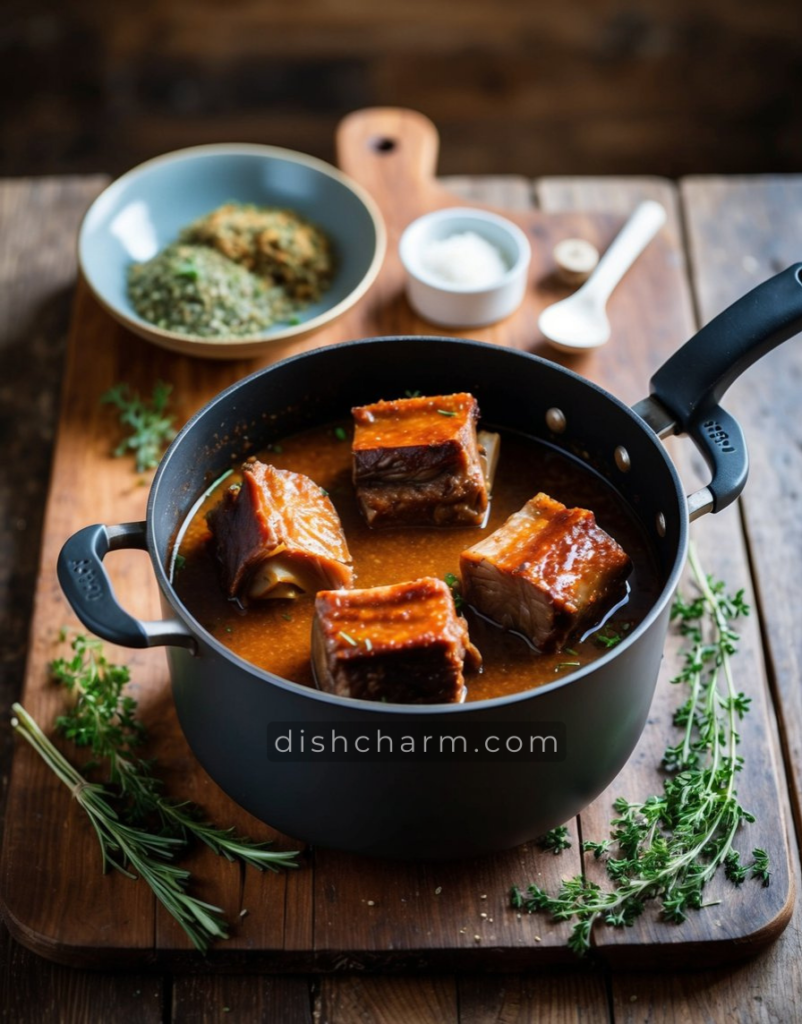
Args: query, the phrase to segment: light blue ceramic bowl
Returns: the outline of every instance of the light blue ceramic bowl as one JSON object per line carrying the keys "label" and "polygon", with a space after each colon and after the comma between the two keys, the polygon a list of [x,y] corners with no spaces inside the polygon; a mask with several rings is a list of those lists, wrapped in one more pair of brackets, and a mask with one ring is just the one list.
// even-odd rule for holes
{"label": "light blue ceramic bowl", "polygon": [[[386,233],[378,208],[366,191],[328,164],[300,153],[274,147],[244,144],[223,144],[196,147],[173,152],[139,165],[112,183],[95,201],[84,218],[79,235],[78,252],[80,267],[93,293],[108,312],[129,329],[162,347],[192,355],[219,359],[256,356],[277,341],[304,336],[335,320],[361,297],[379,272],[386,245]],[[323,229],[333,242],[337,264],[333,283],[320,301],[305,308],[297,325],[281,324],[248,338],[204,338],[161,329],[139,317],[127,297],[127,271],[130,264],[148,259],[177,237],[182,228],[228,200],[291,208]]]}

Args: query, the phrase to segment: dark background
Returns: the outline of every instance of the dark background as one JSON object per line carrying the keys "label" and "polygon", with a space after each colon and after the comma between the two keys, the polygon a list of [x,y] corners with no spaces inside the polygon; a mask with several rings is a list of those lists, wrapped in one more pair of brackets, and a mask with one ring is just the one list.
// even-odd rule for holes
{"label": "dark background", "polygon": [[442,136],[442,173],[600,174],[645,173],[674,176],[690,173],[791,171],[802,169],[802,3],[798,0],[387,0],[143,0],[119,4],[118,0],[5,0],[0,23],[0,175],[97,171],[119,172],[152,155],[187,145],[213,141],[251,141],[291,147],[332,160],[332,132],[341,115],[364,105],[404,105],[423,111],[434,120]]}

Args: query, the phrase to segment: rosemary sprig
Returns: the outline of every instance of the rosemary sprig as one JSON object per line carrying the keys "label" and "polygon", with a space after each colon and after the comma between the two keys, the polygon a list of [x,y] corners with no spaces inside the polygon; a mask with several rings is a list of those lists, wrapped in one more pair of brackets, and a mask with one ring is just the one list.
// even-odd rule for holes
{"label": "rosemary sprig", "polygon": [[[145,729],[136,717],[137,701],[123,691],[131,676],[127,667],[108,662],[101,641],[78,634],[72,640],[73,657],[57,659],[50,664],[52,676],[76,697],[73,706],[56,720],[57,729],[79,747],[91,749],[93,759],[79,772],[53,745],[23,708],[16,704],[14,725],[72,791],[91,821],[100,842],[104,870],[111,866],[130,877],[143,877],[163,905],[178,920],[198,949],[205,950],[213,939],[226,937],[226,928],[218,909],[187,894],[190,873],[166,861],[181,853],[191,839],[200,841],[225,858],[276,871],[283,867],[297,867],[295,851],[280,852],[204,820],[201,812],[193,803],[172,801],[161,793],[161,781],[152,773],[156,763],[138,757],[135,750],[145,738]],[[86,774],[105,764],[108,778],[105,786],[88,780]]]}
{"label": "rosemary sprig", "polygon": [[87,781],[81,773],[69,763],[45,735],[34,720],[19,703],[12,704],[12,726],[32,746],[61,781],[66,785],[89,818],[99,841],[104,871],[111,867],[129,877],[143,879],[166,909],[181,924],[198,950],[205,951],[212,940],[227,937],[227,929],[219,908],[198,899],[187,892],[186,887],[190,874],[170,861],[183,845],[181,838],[153,833],[125,824],[111,805],[115,796],[103,786]]}
{"label": "rosemary sprig", "polygon": [[141,473],[157,466],[164,447],[177,435],[173,425],[175,417],[165,413],[172,386],[158,380],[154,386],[150,400],[143,399],[125,383],[116,384],[102,395],[100,402],[114,406],[120,411],[120,423],[129,428],[129,433],[112,452],[116,458],[132,452],[136,455],[136,470]]}
{"label": "rosemary sprig", "polygon": [[133,748],[142,744],[146,734],[141,722],[135,717],[137,701],[121,691],[130,678],[128,667],[108,663],[101,641],[78,633],[72,640],[73,659],[58,659],[50,664],[53,677],[77,696],[74,706],[56,720],[57,728],[79,747],[90,746],[95,760],[89,767],[94,767],[100,759],[108,762],[109,783],[116,787],[126,802],[125,814],[134,823],[144,823],[150,815],[155,815],[162,830],[184,842],[197,838],[228,860],[239,859],[261,869],[265,867],[275,870],[282,866],[294,867],[295,851],[279,852],[266,849],[269,844],[252,842],[249,838],[237,836],[233,829],[221,829],[204,820],[198,807],[188,802],[175,802],[161,795],[161,781],[153,775],[154,761],[146,761],[134,755]]}
{"label": "rosemary sprig", "polygon": [[735,689],[731,663],[739,637],[730,624],[750,612],[741,591],[729,598],[721,582],[715,582],[704,573],[692,544],[688,560],[700,594],[691,603],[677,598],[671,611],[689,645],[682,670],[672,682],[686,685],[691,693],[675,714],[674,722],[684,730],[680,741],[666,750],[662,764],[670,774],[664,781],[663,793],[633,804],[620,797],[613,805],[619,816],[612,820],[611,839],[583,842],[583,850],[606,860],[606,869],[613,886],[608,890],[582,876],[564,881],[554,897],[533,883],[524,892],[517,886],[510,891],[513,908],[550,913],[555,920],[574,921],[568,945],[580,956],[589,949],[592,930],[599,920],[616,927],[631,925],[652,898],[660,901],[663,918],[678,923],[686,919],[688,909],[702,909],[704,887],[723,865],[726,877],[738,885],[750,875],[768,886],[770,879],[768,856],[763,849],[754,849],[752,863],[744,866],[732,844],[742,823],[756,820],[739,803],[734,783],[744,761],[737,753],[738,723],[748,711],[750,700]]}

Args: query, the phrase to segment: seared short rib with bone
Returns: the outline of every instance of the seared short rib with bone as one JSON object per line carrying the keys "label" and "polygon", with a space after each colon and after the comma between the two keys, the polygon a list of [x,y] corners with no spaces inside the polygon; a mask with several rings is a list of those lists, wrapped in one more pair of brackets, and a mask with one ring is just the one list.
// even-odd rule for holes
{"label": "seared short rib with bone", "polygon": [[329,498],[317,484],[306,476],[253,460],[242,465],[242,485],[228,488],[221,503],[207,515],[207,520],[214,535],[224,589],[231,598],[237,597],[245,602],[256,599],[291,598],[323,588],[351,586],[353,579],[350,555],[339,518]]}
{"label": "seared short rib with bone", "polygon": [[630,559],[617,542],[598,526],[592,511],[568,507],[539,492],[491,535],[462,553],[460,558],[464,599],[476,610],[506,628],[521,633],[540,651],[558,650],[582,627],[589,628],[599,621],[609,606],[625,595],[625,580],[631,569]]}

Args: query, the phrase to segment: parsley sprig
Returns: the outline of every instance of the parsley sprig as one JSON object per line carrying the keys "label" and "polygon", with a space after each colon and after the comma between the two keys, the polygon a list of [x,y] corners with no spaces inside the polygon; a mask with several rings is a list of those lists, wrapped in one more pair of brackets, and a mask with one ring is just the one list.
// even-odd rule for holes
{"label": "parsley sprig", "polygon": [[590,947],[591,932],[599,920],[616,927],[632,925],[649,900],[659,900],[665,920],[681,923],[689,910],[703,908],[703,889],[722,865],[727,878],[738,886],[750,875],[766,886],[770,883],[769,859],[764,849],[754,849],[750,864],[743,864],[732,844],[741,825],[756,820],[737,799],[736,778],[745,763],[737,752],[739,722],[748,711],[750,700],[735,688],[731,662],[739,637],[731,624],[750,612],[742,591],[728,597],[723,584],[704,574],[693,544],[688,560],[700,594],[689,603],[677,596],[671,613],[687,643],[682,670],[672,682],[686,686],[690,692],[673,719],[683,731],[680,741],[666,749],[662,764],[667,772],[662,795],[654,795],[639,803],[617,798],[610,839],[583,842],[583,850],[604,859],[612,887],[606,890],[583,875],[564,881],[554,897],[533,883],[524,892],[517,886],[510,891],[513,908],[550,913],[554,920],[574,922],[568,946],[582,956]]}
{"label": "parsley sprig", "polygon": [[129,433],[112,452],[116,458],[132,452],[136,455],[136,472],[144,472],[157,466],[164,448],[175,436],[174,421],[175,417],[165,412],[173,386],[158,380],[154,386],[150,400],[143,399],[125,383],[116,384],[101,396],[101,403],[115,406],[119,410],[121,424],[129,428]]}
{"label": "parsley sprig", "polygon": [[[219,909],[189,894],[190,873],[173,862],[191,840],[199,840],[230,861],[237,859],[258,868],[296,867],[296,852],[279,852],[206,821],[195,804],[170,800],[161,791],[161,782],[154,774],[155,762],[141,759],[135,750],[145,739],[145,728],[136,717],[137,701],[123,691],[131,676],[128,667],[108,662],[101,641],[78,634],[72,641],[73,657],[57,659],[50,664],[53,678],[74,694],[74,705],[56,720],[57,730],[74,744],[90,750],[93,758],[80,771],[58,750],[21,705],[14,704],[12,724],[70,790],[91,821],[99,842],[104,871],[111,867],[132,878],[142,878],[199,949],[205,951],[213,940],[227,937],[227,928]],[[107,779],[103,784],[89,780],[91,772],[105,766]]]}

